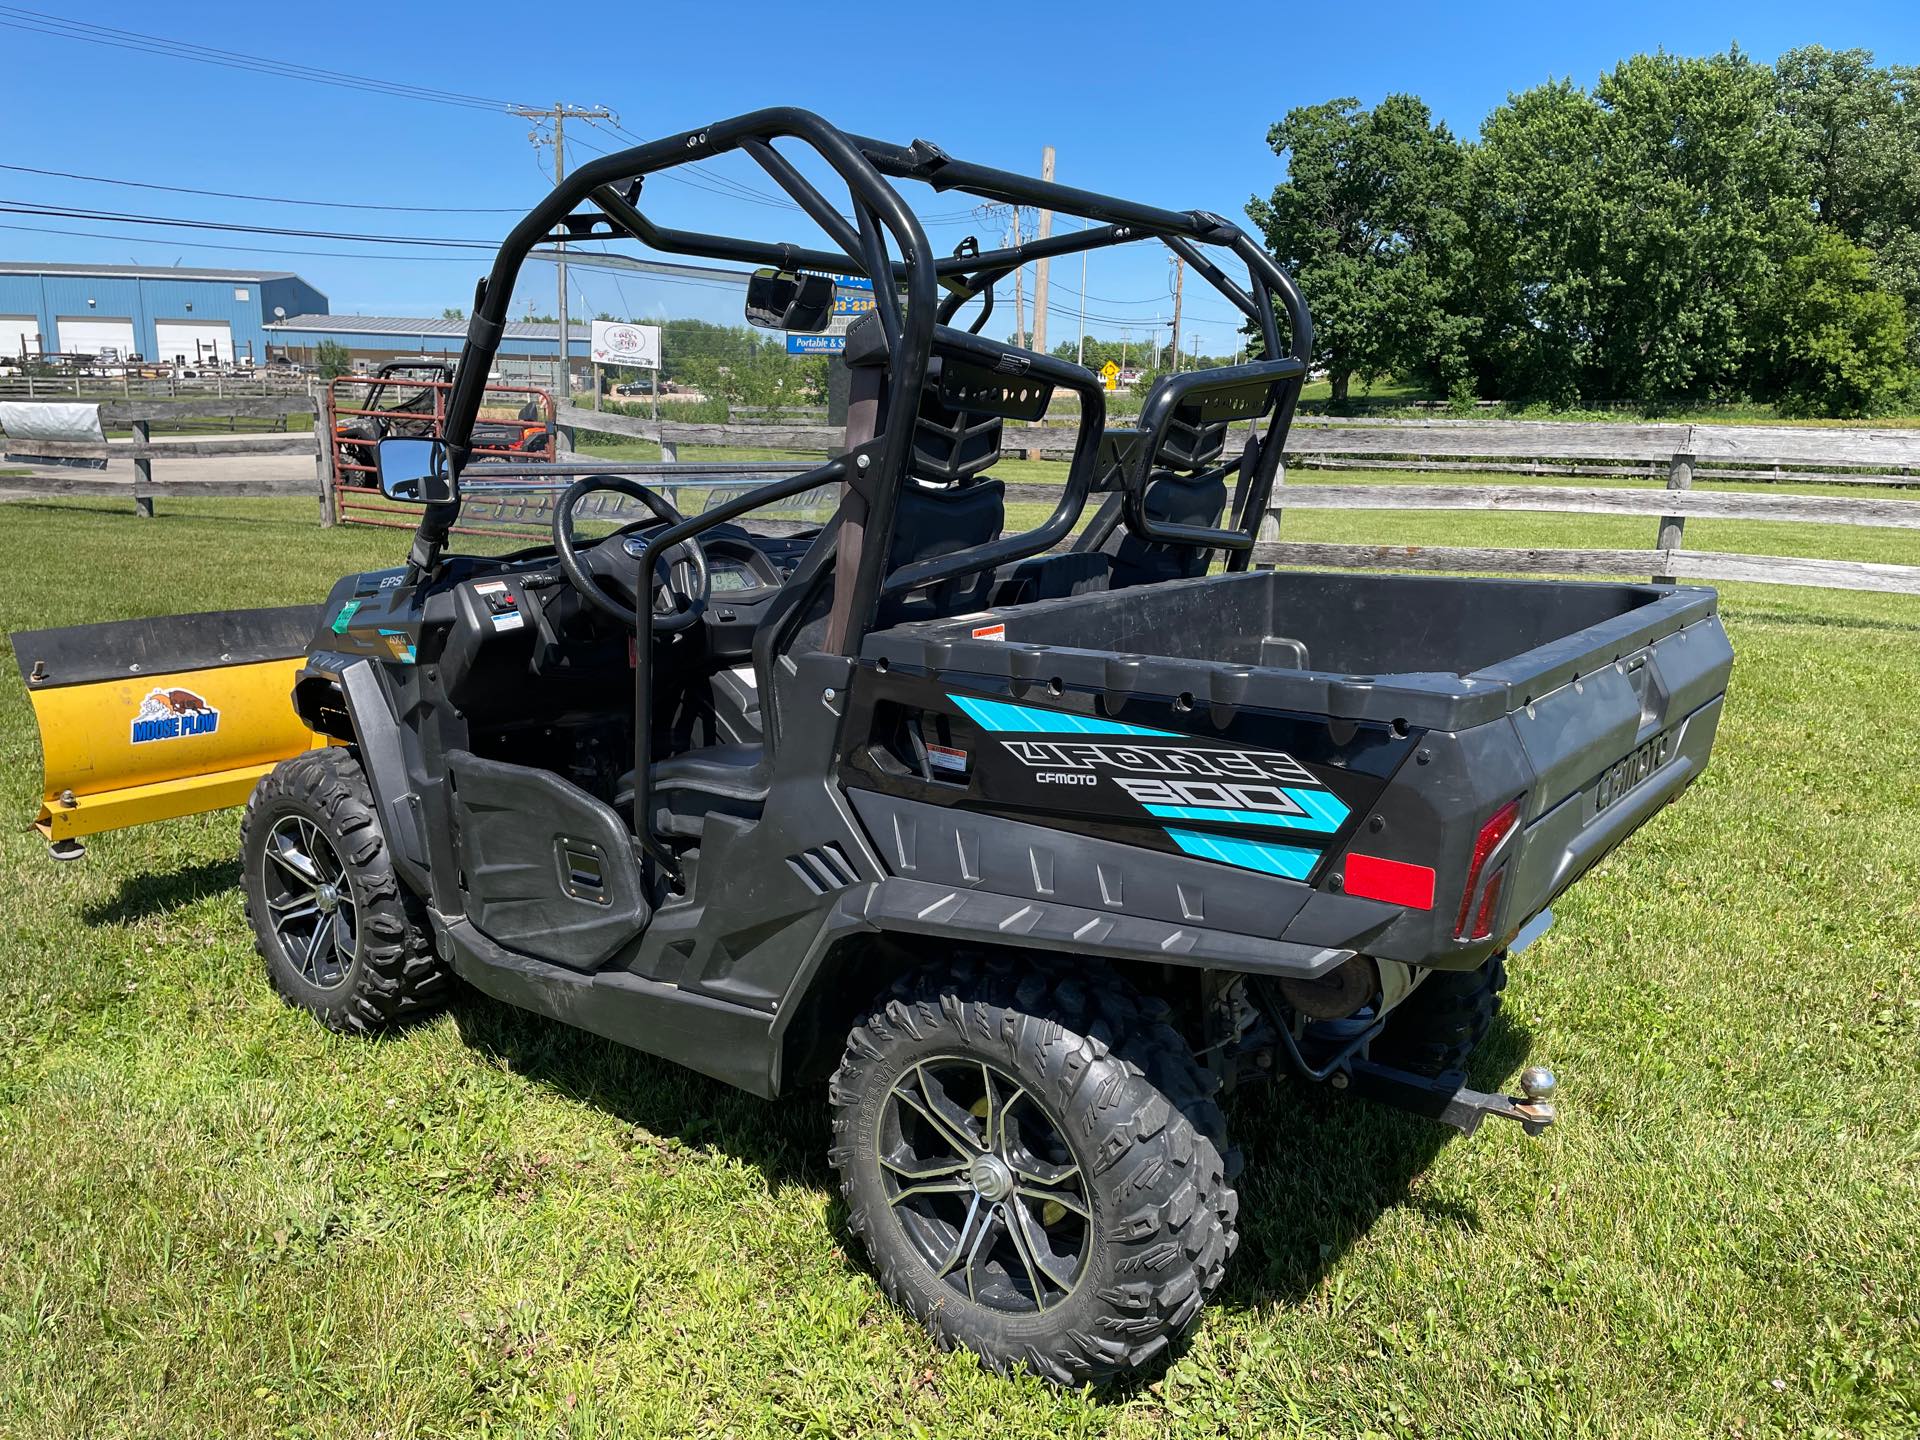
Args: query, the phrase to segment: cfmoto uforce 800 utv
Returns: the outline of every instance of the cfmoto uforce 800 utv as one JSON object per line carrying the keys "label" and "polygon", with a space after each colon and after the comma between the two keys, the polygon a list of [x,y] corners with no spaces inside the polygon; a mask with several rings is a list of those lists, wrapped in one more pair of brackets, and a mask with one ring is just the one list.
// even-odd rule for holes
{"label": "cfmoto uforce 800 utv", "polygon": [[[1468,1130],[1492,1114],[1537,1130],[1553,1119],[1544,1073],[1510,1097],[1466,1088],[1464,1062],[1493,1021],[1507,959],[1546,927],[1553,898],[1696,778],[1708,760],[1732,659],[1711,591],[1657,584],[1532,582],[1257,570],[1255,541],[1311,354],[1312,322],[1294,282],[1233,222],[1072,189],[841,131],[805,111],[775,108],[678,134],[583,165],[514,229],[477,292],[443,435],[379,442],[382,491],[423,508],[405,567],[342,580],[301,648],[291,703],[316,743],[265,774],[242,826],[246,900],[273,985],[338,1029],[378,1030],[442,1000],[449,978],[765,1095],[827,1077],[836,1172],[882,1286],[945,1342],[1068,1383],[1153,1363],[1194,1321],[1236,1249],[1236,1153],[1216,1098],[1224,1085],[1279,1072],[1416,1109]],[[481,399],[521,263],[538,244],[626,237],[671,254],[749,265],[748,318],[797,333],[825,329],[838,275],[870,282],[872,305],[845,335],[850,394],[843,453],[811,467],[469,462]],[[1252,323],[1256,361],[1160,377],[1133,425],[1109,426],[1102,382],[1082,366],[986,336],[994,283],[1027,261],[1140,241],[1163,243]],[[663,228],[642,209],[649,176],[732,150],[755,160],[827,238],[814,248]],[[1046,239],[936,255],[897,183],[1084,218]],[[996,461],[1049,408],[1078,426],[1065,479],[1037,525],[1012,525]],[[464,504],[545,488],[551,540],[505,556],[456,553]],[[222,665],[258,656],[211,625],[189,700],[216,710]],[[86,665],[42,667],[37,705]],[[21,660],[60,653],[54,633],[20,639]],[[831,507],[823,524],[795,520],[802,496]]]}

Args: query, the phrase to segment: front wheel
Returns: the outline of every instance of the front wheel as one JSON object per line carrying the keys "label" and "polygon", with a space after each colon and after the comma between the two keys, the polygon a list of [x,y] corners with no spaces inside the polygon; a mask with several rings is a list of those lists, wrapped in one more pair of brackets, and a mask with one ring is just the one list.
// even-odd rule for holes
{"label": "front wheel", "polygon": [[310,1012],[334,1030],[366,1034],[389,1028],[440,1003],[449,981],[436,955],[418,902],[395,875],[363,770],[350,751],[330,748],[309,751],[279,764],[260,781],[249,799],[240,834],[246,910],[272,986],[290,1003]]}
{"label": "front wheel", "polygon": [[887,1293],[925,1324],[941,1344],[966,1346],[1002,1373],[1023,1366],[1059,1384],[1096,1382],[1154,1363],[1189,1326],[1219,1282],[1234,1245],[1237,1200],[1227,1181],[1211,1085],[1163,1014],[1105,970],[1087,981],[1046,970],[995,970],[963,962],[907,981],[853,1033],[831,1087],[835,1138],[832,1154],[855,1231],[862,1237]]}

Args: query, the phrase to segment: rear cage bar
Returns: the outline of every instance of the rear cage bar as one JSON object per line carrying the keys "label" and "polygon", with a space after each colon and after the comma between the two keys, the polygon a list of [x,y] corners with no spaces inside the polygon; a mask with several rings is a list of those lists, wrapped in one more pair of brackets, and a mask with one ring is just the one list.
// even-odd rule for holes
{"label": "rear cage bar", "polygon": [[[991,312],[993,283],[1028,262],[1157,238],[1257,326],[1266,357],[1291,361],[1266,429],[1220,471],[1240,470],[1231,530],[1161,525],[1145,512],[1138,496],[1153,457],[1143,452],[1123,462],[1122,505],[1103,508],[1096,543],[1122,521],[1147,539],[1225,550],[1228,570],[1246,570],[1312,351],[1313,326],[1298,285],[1239,226],[1211,212],[1169,210],[955,159],[925,140],[905,146],[847,134],[808,110],[784,107],[760,110],[600,157],[574,171],[508,233],[488,275],[479,282],[443,430],[451,472],[457,477],[472,456],[472,436],[520,267],[533,248],[550,242],[627,238],[660,252],[797,270],[861,274],[874,281],[876,315],[889,355],[889,387],[895,396],[919,395],[934,346],[1004,350],[978,334]],[[1081,434],[1068,484],[1055,513],[1036,531],[887,575],[897,495],[910,462],[914,425],[891,424],[860,454],[857,474],[843,458],[754,490],[651,537],[639,563],[715,524],[820,482],[846,479],[853,490],[845,503],[864,507],[864,531],[840,653],[856,656],[886,592],[1045,550],[1070,531],[1089,498],[1105,395],[1086,367],[1021,350],[1034,368],[1083,397]],[[647,176],[735,150],[744,151],[840,248],[838,252],[659,226],[638,208]],[[950,256],[936,257],[918,220],[887,176],[1004,203],[1033,205],[1100,223],[1084,229],[987,251],[968,239]],[[645,851],[671,875],[676,867],[652,832],[647,711],[651,645],[636,645],[635,833]],[[461,509],[458,498],[423,512],[409,556],[410,583],[432,572]],[[854,216],[843,215],[772,143],[779,138],[802,142],[846,184]],[[1227,249],[1248,268],[1245,289],[1228,278],[1200,247]],[[825,529],[803,568],[814,573],[839,543],[840,524]],[[983,303],[969,333],[946,324],[975,297]],[[1281,344],[1275,300],[1286,315],[1288,344]]]}

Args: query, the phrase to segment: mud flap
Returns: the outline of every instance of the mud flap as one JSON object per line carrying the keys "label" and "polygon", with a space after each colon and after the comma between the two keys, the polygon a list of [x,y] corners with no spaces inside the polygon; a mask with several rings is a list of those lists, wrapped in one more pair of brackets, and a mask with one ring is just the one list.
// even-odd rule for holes
{"label": "mud flap", "polygon": [[11,641],[38,725],[43,759],[42,805],[34,827],[50,842],[64,845],[82,836],[242,804],[258,779],[281,760],[328,742],[305,727],[291,704],[292,685],[321,619],[321,606],[301,606],[174,616],[12,634]]}

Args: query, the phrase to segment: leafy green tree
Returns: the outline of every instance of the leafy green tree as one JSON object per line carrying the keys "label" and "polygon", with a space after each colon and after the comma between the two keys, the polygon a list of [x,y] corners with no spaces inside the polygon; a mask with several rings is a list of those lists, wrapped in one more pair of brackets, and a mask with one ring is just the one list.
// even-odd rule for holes
{"label": "leafy green tree", "polygon": [[1831,231],[1822,231],[1804,252],[1786,261],[1758,318],[1760,369],[1781,414],[1792,416],[1862,416],[1885,412],[1912,390],[1916,376],[1909,358],[1909,319],[1904,301],[1877,288],[1872,253]]}
{"label": "leafy green tree", "polygon": [[1784,262],[1808,245],[1808,214],[1790,132],[1776,107],[1772,71],[1735,51],[1703,58],[1643,54],[1623,61],[1588,94],[1562,82],[1517,95],[1489,116],[1471,161],[1472,295],[1482,322],[1477,355],[1501,398],[1561,402],[1629,397],[1650,408],[1739,393],[1749,375],[1749,319]]}
{"label": "leafy green tree", "polygon": [[1858,49],[1835,51],[1811,45],[1785,53],[1775,63],[1776,103],[1792,134],[1803,189],[1819,222],[1873,251],[1877,285],[1903,299],[1910,314],[1920,313],[1920,71],[1912,67],[1876,67],[1871,52]]}
{"label": "leafy green tree", "polygon": [[775,411],[817,404],[825,399],[826,361],[817,357],[798,358],[787,355],[784,339],[748,331],[741,336],[739,345],[682,360],[679,374],[708,396],[724,398],[730,406],[748,406]]}
{"label": "leafy green tree", "polygon": [[350,372],[353,367],[351,353],[344,344],[330,339],[322,339],[315,348],[315,368],[322,379],[330,380]]}
{"label": "leafy green tree", "polygon": [[1454,138],[1417,97],[1395,93],[1368,111],[1351,97],[1294,109],[1269,131],[1268,144],[1288,165],[1288,177],[1267,199],[1253,198],[1247,212],[1263,232],[1270,252],[1298,279],[1314,317],[1316,359],[1328,372],[1335,404],[1345,402],[1354,376],[1369,380],[1397,372],[1456,373],[1466,366],[1460,328],[1450,310],[1463,231],[1458,205],[1463,153]]}

